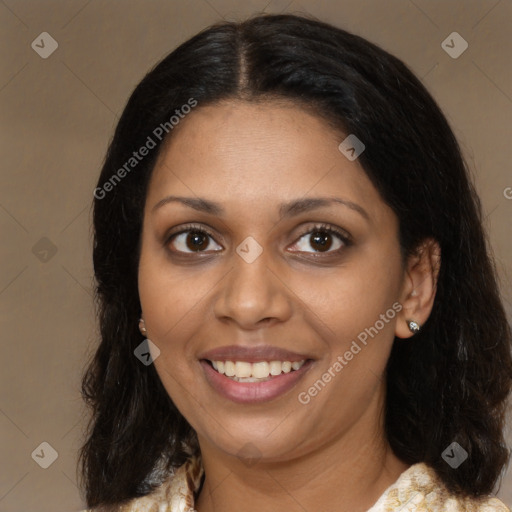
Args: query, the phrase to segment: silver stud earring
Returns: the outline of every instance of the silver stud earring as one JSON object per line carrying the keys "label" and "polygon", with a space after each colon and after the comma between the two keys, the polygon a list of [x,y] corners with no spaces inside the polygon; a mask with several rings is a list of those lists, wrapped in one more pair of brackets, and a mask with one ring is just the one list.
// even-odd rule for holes
{"label": "silver stud earring", "polygon": [[139,320],[139,329],[141,333],[141,334],[145,335],[147,334],[147,330],[146,330],[144,321],[141,317]]}
{"label": "silver stud earring", "polygon": [[412,320],[407,320],[408,327],[410,331],[414,334],[418,333],[421,329],[421,327],[416,321]]}

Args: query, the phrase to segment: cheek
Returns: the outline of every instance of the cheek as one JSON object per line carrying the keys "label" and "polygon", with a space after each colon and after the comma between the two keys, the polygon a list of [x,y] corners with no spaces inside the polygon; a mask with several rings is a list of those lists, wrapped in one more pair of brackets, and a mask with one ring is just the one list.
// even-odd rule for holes
{"label": "cheek", "polygon": [[199,273],[191,268],[184,271],[173,268],[169,262],[164,257],[157,253],[148,251],[142,253],[139,268],[139,280],[138,284],[140,300],[147,328],[152,340],[158,345],[161,350],[176,349],[178,345],[171,340],[182,340],[187,338],[187,333],[200,325],[202,312],[205,305],[203,300],[211,288],[211,284]]}
{"label": "cheek", "polygon": [[[326,327],[325,331],[338,340],[337,346],[343,340],[352,340],[366,328],[374,325],[392,306],[398,297],[400,273],[400,267],[388,259],[388,264],[384,266],[373,257],[366,260],[362,258],[355,264],[339,271],[330,278],[322,281],[319,287],[319,281],[312,282],[308,279],[303,279],[302,290],[299,296],[304,297],[309,308]],[[384,330],[390,330],[393,322],[386,322]],[[386,320],[392,320],[394,316],[393,310]]]}
{"label": "cheek", "polygon": [[376,397],[383,385],[383,375],[394,339],[394,324],[396,320],[397,281],[399,277],[399,267],[394,267],[390,264],[384,269],[361,262],[361,264],[352,266],[349,271],[340,273],[334,278],[326,283],[322,291],[310,296],[312,300],[308,304],[315,313],[311,318],[316,318],[317,331],[328,332],[323,338],[325,351],[325,356],[318,369],[305,383],[301,390],[305,399],[311,399],[312,406],[322,411],[323,416],[331,418],[334,432],[340,423],[355,421]]}
{"label": "cheek", "polygon": [[397,309],[401,306],[397,303],[401,272],[401,262],[393,247],[387,251],[374,249],[360,256],[325,283],[321,292],[319,291],[313,296],[315,303],[310,302],[311,307],[322,322],[316,322],[329,327],[321,332],[328,332],[324,338],[326,345],[326,357],[318,373],[308,385],[314,385],[315,379],[324,377],[329,381],[327,393],[323,393],[318,402],[329,409],[330,405],[341,409],[333,414],[350,417],[360,412],[360,407],[364,408],[381,382],[381,377],[385,369],[394,338]]}
{"label": "cheek", "polygon": [[382,243],[371,250],[366,250],[353,273],[351,282],[354,289],[354,304],[361,312],[361,317],[366,325],[362,325],[363,328],[374,324],[398,298],[401,282],[401,261],[398,246]]}
{"label": "cheek", "polygon": [[169,273],[169,267],[162,266],[155,258],[152,262],[150,257],[146,257],[142,262],[139,274],[139,293],[149,338],[159,348],[160,353],[154,362],[155,368],[164,387],[170,397],[183,415],[187,417],[191,415],[190,405],[200,399],[200,395],[196,389],[197,383],[196,367],[198,363],[193,352],[193,345],[188,341],[194,338],[205,316],[201,299],[207,291],[207,285],[199,283],[195,286],[191,286],[190,278],[185,280],[178,272]]}

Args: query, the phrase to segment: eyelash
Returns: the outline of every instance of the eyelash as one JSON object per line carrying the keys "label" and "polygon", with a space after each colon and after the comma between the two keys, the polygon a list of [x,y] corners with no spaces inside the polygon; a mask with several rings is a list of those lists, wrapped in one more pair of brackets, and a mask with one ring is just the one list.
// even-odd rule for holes
{"label": "eyelash", "polygon": [[[322,254],[330,255],[338,253],[345,248],[352,245],[352,240],[346,233],[326,224],[321,223],[313,226],[307,231],[301,234],[297,240],[297,242],[306,235],[318,232],[327,233],[338,237],[343,244],[343,246],[336,250],[323,253],[319,251],[310,253],[307,254],[313,254],[320,255],[314,257],[321,257]],[[166,238],[165,245],[169,245],[174,238],[184,233],[187,233],[191,231],[208,236],[215,240],[215,236],[207,229],[202,226],[195,224],[187,224],[180,229],[180,231],[169,234]],[[176,252],[181,255],[186,254],[186,255],[199,254],[205,251],[194,251],[190,252],[178,251],[171,251]]]}

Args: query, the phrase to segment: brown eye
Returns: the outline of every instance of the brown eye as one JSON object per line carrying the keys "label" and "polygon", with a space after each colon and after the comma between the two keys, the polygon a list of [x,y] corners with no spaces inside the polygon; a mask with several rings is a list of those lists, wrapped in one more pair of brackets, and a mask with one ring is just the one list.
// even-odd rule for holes
{"label": "brown eye", "polygon": [[185,229],[169,237],[167,244],[174,246],[176,252],[190,253],[199,252],[203,252],[208,248],[213,237],[209,233],[202,229],[194,228]]}
{"label": "brown eye", "polygon": [[193,251],[196,250],[205,250],[209,244],[207,236],[209,236],[196,231],[189,231],[185,239],[186,247]]}
{"label": "brown eye", "polygon": [[319,231],[316,231],[310,235],[310,240],[313,248],[320,250],[320,251],[327,250],[331,247],[332,243],[332,236],[331,234]]}
{"label": "brown eye", "polygon": [[[311,230],[303,234],[295,245],[301,252],[324,253],[335,253],[339,251],[344,247],[350,245],[350,240],[348,236],[341,232],[328,226],[320,225],[322,226],[316,226]],[[313,251],[308,251],[307,248],[313,248]]]}

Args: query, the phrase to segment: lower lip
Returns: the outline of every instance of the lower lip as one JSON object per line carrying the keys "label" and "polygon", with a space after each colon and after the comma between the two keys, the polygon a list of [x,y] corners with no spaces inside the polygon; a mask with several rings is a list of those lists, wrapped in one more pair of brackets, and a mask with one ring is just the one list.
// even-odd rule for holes
{"label": "lower lip", "polygon": [[220,394],[231,401],[238,403],[256,403],[270,401],[282,395],[293,388],[309,369],[313,360],[308,360],[300,369],[278,375],[267,381],[257,382],[252,383],[246,382],[237,382],[216,371],[207,361],[201,360],[201,364],[207,380],[212,387]]}

